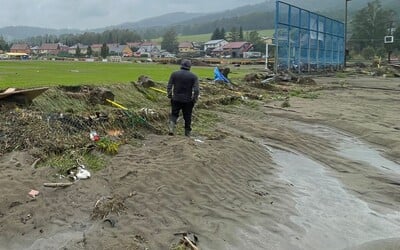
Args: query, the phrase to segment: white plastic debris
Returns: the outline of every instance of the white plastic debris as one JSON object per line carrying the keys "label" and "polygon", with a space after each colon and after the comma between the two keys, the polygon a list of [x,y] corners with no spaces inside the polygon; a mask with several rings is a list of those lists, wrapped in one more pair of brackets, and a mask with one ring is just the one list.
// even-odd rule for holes
{"label": "white plastic debris", "polygon": [[91,175],[89,171],[85,169],[80,166],[77,168],[77,172],[76,177],[79,179],[87,179],[91,177]]}

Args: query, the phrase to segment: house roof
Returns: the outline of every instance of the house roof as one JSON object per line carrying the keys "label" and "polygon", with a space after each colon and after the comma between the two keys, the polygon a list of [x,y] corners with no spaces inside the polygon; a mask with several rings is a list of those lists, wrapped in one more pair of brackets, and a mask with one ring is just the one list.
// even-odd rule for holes
{"label": "house roof", "polygon": [[80,49],[86,49],[89,47],[86,45],[84,45],[80,43],[74,45],[68,48],[73,49],[77,49],[78,45]]}
{"label": "house roof", "polygon": [[231,42],[222,47],[225,49],[237,49],[247,46],[245,45],[250,45],[250,43],[248,42]]}
{"label": "house roof", "polygon": [[221,52],[224,50],[220,47],[218,47],[214,49],[213,48],[212,52]]}
{"label": "house roof", "polygon": [[205,45],[208,45],[217,44],[223,41],[226,41],[223,39],[219,39],[217,40],[211,40],[205,43]]}
{"label": "house roof", "polygon": [[190,42],[180,42],[178,47],[181,48],[193,48],[194,47],[192,43]]}
{"label": "house roof", "polygon": [[144,42],[139,45],[141,46],[156,46],[157,44],[153,42]]}
{"label": "house roof", "polygon": [[133,47],[139,47],[141,43],[142,42],[128,42],[127,45],[132,48]]}
{"label": "house roof", "polygon": [[91,46],[92,50],[94,48],[101,48],[102,46],[102,44],[92,44]]}
{"label": "house roof", "polygon": [[11,48],[11,50],[24,50],[29,49],[29,48],[28,44],[13,44]]}
{"label": "house roof", "polygon": [[124,49],[128,47],[129,48],[127,45],[113,44],[109,44],[107,45],[108,47],[110,52],[122,53]]}
{"label": "house roof", "polygon": [[40,46],[40,50],[58,50],[60,48],[58,43],[45,43]]}

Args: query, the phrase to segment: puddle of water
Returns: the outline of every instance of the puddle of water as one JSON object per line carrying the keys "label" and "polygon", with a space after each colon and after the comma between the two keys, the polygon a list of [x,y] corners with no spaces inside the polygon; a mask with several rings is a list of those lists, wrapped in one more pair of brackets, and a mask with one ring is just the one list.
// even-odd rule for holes
{"label": "puddle of water", "polygon": [[398,236],[400,231],[400,212],[395,212],[390,215],[386,215],[378,214],[370,209],[365,202],[350,194],[343,188],[340,182],[329,174],[321,164],[301,155],[280,150],[273,149],[271,154],[274,162],[282,167],[280,175],[281,178],[293,184],[296,190],[295,194],[296,208],[300,216],[291,217],[292,221],[302,227],[306,232],[303,236],[299,236],[297,244],[301,249],[341,249],[348,247],[357,245],[374,240],[384,239]]}
{"label": "puddle of water", "polygon": [[329,140],[334,143],[335,143],[338,148],[338,154],[341,156],[351,160],[367,163],[371,166],[388,171],[392,173],[400,174],[400,165],[383,157],[379,151],[373,148],[354,137],[331,128],[319,125],[314,125],[306,124],[298,122],[294,122],[293,128],[301,132],[310,134]]}
{"label": "puddle of water", "polygon": [[0,237],[0,242],[3,244],[0,247],[0,249],[16,250],[23,249],[29,250],[50,249],[66,249],[67,244],[71,242],[76,242],[83,239],[83,232],[68,230],[58,232],[51,235],[45,235],[36,239],[31,235],[25,238],[5,239],[2,237]]}
{"label": "puddle of water", "polygon": [[83,236],[82,232],[73,232],[67,231],[69,232],[62,232],[52,236],[48,238],[40,238],[35,241],[28,249],[50,249],[55,248],[59,249],[66,248],[67,243],[74,241],[82,240]]}

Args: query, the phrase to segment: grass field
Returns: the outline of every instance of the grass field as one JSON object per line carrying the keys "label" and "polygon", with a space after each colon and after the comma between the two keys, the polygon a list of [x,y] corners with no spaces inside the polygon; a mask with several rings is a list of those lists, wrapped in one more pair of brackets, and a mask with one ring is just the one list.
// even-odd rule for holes
{"label": "grass field", "polygon": [[[50,61],[0,61],[0,89],[4,89],[10,87],[14,87],[21,88],[46,86],[67,85],[111,84],[120,83],[128,83],[137,80],[140,75],[145,75],[158,82],[167,82],[170,74],[175,70],[179,69],[179,65],[163,65],[151,63],[114,63],[72,62]],[[201,78],[206,78],[213,77],[213,68],[207,67],[192,67],[192,71]]]}

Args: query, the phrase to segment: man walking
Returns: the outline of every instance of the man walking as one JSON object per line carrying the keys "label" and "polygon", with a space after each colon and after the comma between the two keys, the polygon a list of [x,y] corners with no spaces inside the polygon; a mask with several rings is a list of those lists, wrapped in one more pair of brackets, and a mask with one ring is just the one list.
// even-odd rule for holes
{"label": "man walking", "polygon": [[169,135],[174,135],[177,119],[178,119],[180,110],[182,110],[183,116],[185,123],[185,136],[190,136],[191,132],[191,125],[192,113],[194,105],[197,101],[199,94],[199,88],[198,77],[190,71],[191,65],[191,61],[184,59],[182,59],[180,70],[173,72],[170,77],[167,87],[167,92],[168,96],[171,100],[171,111],[169,123]]}

